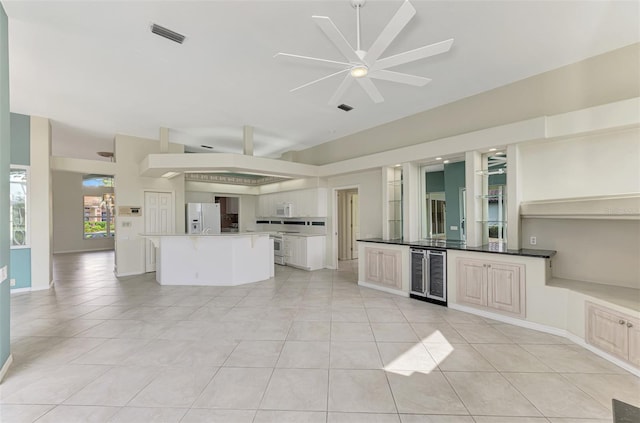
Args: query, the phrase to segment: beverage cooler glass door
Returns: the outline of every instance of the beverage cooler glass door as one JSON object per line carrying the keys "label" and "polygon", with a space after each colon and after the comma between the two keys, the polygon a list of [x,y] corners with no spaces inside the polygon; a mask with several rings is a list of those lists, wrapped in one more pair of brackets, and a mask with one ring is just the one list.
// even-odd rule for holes
{"label": "beverage cooler glass door", "polygon": [[427,297],[435,300],[446,301],[446,252],[444,251],[427,250],[427,260],[426,258],[427,267],[425,270],[428,275],[428,282],[426,295]]}
{"label": "beverage cooler glass door", "polygon": [[416,295],[425,296],[426,294],[426,275],[425,271],[426,267],[426,256],[427,250],[419,249],[411,249],[411,293]]}

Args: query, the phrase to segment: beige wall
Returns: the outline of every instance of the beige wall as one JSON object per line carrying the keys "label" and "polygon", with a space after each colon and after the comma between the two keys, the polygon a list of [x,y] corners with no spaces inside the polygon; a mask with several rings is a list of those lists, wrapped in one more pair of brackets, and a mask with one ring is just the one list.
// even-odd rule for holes
{"label": "beige wall", "polygon": [[53,185],[53,253],[104,250],[110,250],[114,248],[114,242],[113,238],[93,239],[83,239],[83,195],[100,195],[114,191],[112,187],[99,187],[83,188],[83,174],[63,171],[52,171]]}
{"label": "beige wall", "polygon": [[[550,249],[559,252],[553,259],[552,275],[558,278],[587,281],[605,284],[629,287],[640,289],[640,266],[637,261],[640,256],[640,222],[629,220],[565,219],[528,219],[522,219],[523,244],[528,248]],[[528,246],[530,236],[535,236],[538,243],[534,246]]]}
{"label": "beige wall", "polygon": [[[139,164],[148,154],[160,152],[160,141],[122,135],[117,135],[115,139],[115,152],[116,156],[115,169],[115,197],[118,206],[137,206],[144,207],[144,191],[172,192],[174,196],[175,229],[184,231],[184,176],[181,175],[170,179],[164,178],[152,178],[139,176]],[[145,273],[145,241],[138,235],[144,232],[144,220],[145,212],[143,208],[141,217],[125,217],[117,216],[116,221],[117,226],[115,243],[117,276]],[[169,144],[169,153],[183,153],[184,145]],[[131,226],[122,226],[125,222]]]}
{"label": "beige wall", "polygon": [[640,96],[640,44],[634,44],[562,68],[541,74],[433,109],[292,154],[295,161],[312,164],[325,164],[374,153],[426,142],[483,129],[542,116],[557,114]]}
{"label": "beige wall", "polygon": [[519,146],[520,156],[518,172],[520,180],[522,201],[532,201],[617,194],[634,193],[640,192],[640,128],[634,128],[605,133],[576,137],[564,140],[538,143]]}

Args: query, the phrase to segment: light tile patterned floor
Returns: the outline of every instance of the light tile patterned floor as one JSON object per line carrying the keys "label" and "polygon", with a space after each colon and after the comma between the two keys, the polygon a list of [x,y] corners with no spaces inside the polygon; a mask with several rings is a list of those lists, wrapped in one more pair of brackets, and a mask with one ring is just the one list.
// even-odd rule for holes
{"label": "light tile patterned floor", "polygon": [[429,304],[356,286],[357,262],[343,262],[339,271],[306,272],[279,266],[274,279],[239,287],[174,287],[157,285],[152,274],[116,279],[112,274],[113,254],[109,252],[55,255],[55,286],[54,290],[12,295],[12,349],[15,361],[0,389],[0,422],[188,422],[431,423],[611,423],[611,396],[640,405],[640,380],[565,339],[493,321]]}

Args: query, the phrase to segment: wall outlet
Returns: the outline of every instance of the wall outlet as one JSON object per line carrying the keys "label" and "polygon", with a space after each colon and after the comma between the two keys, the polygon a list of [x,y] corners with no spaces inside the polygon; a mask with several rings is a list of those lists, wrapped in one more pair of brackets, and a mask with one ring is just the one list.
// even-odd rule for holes
{"label": "wall outlet", "polygon": [[531,236],[533,237],[530,237],[530,245],[536,245],[537,243],[537,238],[535,236]]}
{"label": "wall outlet", "polygon": [[12,287],[16,285],[16,280],[12,278],[11,280],[10,278],[10,287]]}

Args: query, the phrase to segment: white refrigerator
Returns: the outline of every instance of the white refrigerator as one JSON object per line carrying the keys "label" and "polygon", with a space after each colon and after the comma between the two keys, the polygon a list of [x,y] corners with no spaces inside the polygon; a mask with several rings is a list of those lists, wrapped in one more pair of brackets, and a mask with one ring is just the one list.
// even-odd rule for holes
{"label": "white refrigerator", "polygon": [[187,203],[185,212],[186,220],[186,234],[220,234],[221,230],[220,208],[220,204],[216,203]]}

